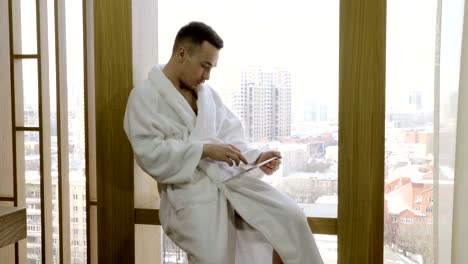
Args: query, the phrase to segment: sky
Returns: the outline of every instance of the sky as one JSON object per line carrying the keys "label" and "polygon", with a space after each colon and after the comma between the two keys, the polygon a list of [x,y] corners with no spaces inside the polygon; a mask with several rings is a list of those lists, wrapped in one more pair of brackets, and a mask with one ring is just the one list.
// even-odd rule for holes
{"label": "sky", "polygon": [[[294,118],[301,119],[304,105],[316,99],[329,105],[329,116],[337,116],[338,108],[339,10],[339,1],[293,0],[285,2],[260,0],[252,1],[225,1],[203,0],[199,1],[181,0],[159,0],[159,49],[160,63],[165,63],[169,58],[174,36],[180,27],[193,20],[205,22],[213,27],[225,41],[225,47],[221,51],[217,69],[215,69],[209,82],[214,88],[227,96],[240,86],[240,70],[249,65],[264,67],[281,67],[289,69],[293,76],[292,101]],[[408,94],[414,91],[423,93],[425,99],[423,103],[427,111],[433,111],[436,21],[437,0],[388,0],[387,5],[387,109],[407,109]],[[441,96],[447,96],[458,89],[459,64],[463,14],[463,0],[444,0],[442,22],[441,81]]]}
{"label": "sky", "polygon": [[[160,63],[166,62],[169,57],[174,36],[180,27],[193,20],[203,21],[212,26],[226,42],[221,52],[217,68],[213,70],[212,79],[208,82],[226,98],[240,87],[240,71],[248,66],[271,67],[282,67],[291,71],[293,84],[292,99],[293,117],[300,120],[303,115],[304,105],[313,100],[328,103],[329,116],[337,118],[338,108],[339,10],[339,0],[297,0],[284,1],[250,0],[228,1],[210,0],[159,0],[159,53]],[[387,8],[387,108],[405,108],[406,96],[410,91],[422,91],[426,96],[425,104],[429,110],[433,107],[436,13],[437,0],[388,0]],[[442,21],[441,78],[441,97],[447,97],[458,89],[463,9],[463,0],[444,0]],[[66,27],[68,71],[69,83],[82,83],[82,46],[75,43],[82,43],[82,33],[81,6],[77,6],[76,1],[65,1],[67,23]],[[21,22],[15,21],[16,27],[21,23],[22,53],[36,53],[35,0],[21,0]],[[23,77],[26,97],[25,104],[37,105],[37,78]],[[23,64],[25,71],[24,76],[31,76],[38,71],[32,60]],[[51,87],[55,85],[53,58],[54,50],[50,50],[51,73],[50,77]],[[54,40],[53,27],[49,26],[49,42]],[[51,3],[49,9],[49,19],[53,18]],[[51,96],[55,97],[55,89],[51,89]],[[20,1],[12,1],[17,5]]]}
{"label": "sky", "polygon": [[167,62],[171,51],[173,40],[179,28],[191,21],[202,21],[213,27],[224,40],[226,46],[221,50],[217,68],[213,69],[212,78],[209,83],[222,94],[227,96],[240,87],[240,71],[248,66],[267,67],[267,68],[278,67],[289,69],[292,74],[293,89],[292,94],[294,118],[302,118],[303,112],[304,98],[312,98],[330,103],[331,116],[337,116],[338,106],[338,22],[339,5],[337,0],[323,1],[302,1],[294,0],[286,2],[274,1],[206,1],[184,1],[159,1],[159,54],[161,63]]}

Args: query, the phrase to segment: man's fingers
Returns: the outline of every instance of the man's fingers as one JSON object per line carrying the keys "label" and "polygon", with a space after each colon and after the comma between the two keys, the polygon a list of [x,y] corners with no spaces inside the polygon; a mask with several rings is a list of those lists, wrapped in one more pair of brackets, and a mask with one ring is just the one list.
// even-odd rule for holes
{"label": "man's fingers", "polygon": [[239,166],[240,161],[239,157],[234,154],[230,153],[227,153],[228,158],[234,161],[237,167],[238,166]]}
{"label": "man's fingers", "polygon": [[240,153],[241,152],[238,148],[231,144],[228,144],[229,146],[235,150]]}
{"label": "man's fingers", "polygon": [[248,162],[246,158],[241,154],[239,154],[238,158],[239,156],[240,160],[245,164],[248,164]]}
{"label": "man's fingers", "polygon": [[275,156],[280,159],[282,158],[281,153],[277,151],[273,151],[274,156]]}
{"label": "man's fingers", "polygon": [[269,169],[274,170],[276,169],[276,165],[274,165],[270,163],[266,164],[264,166]]}
{"label": "man's fingers", "polygon": [[245,157],[241,154],[240,150],[235,147],[236,146],[230,145],[232,149],[232,153],[236,155],[240,160],[241,161],[245,164],[248,164],[248,162]]}
{"label": "man's fingers", "polygon": [[276,170],[279,166],[281,162],[277,159],[275,159],[264,165],[261,167],[267,167],[271,169]]}
{"label": "man's fingers", "polygon": [[244,164],[248,164],[248,163],[246,159],[243,155],[239,153],[240,154],[233,154],[238,160],[238,161],[237,165],[239,165],[239,164],[241,160]]}
{"label": "man's fingers", "polygon": [[280,162],[278,159],[276,159],[268,163],[275,166],[279,166]]}
{"label": "man's fingers", "polygon": [[262,166],[262,168],[261,168],[264,173],[268,175],[271,175],[274,171],[266,167]]}
{"label": "man's fingers", "polygon": [[226,162],[229,166],[233,166],[234,163],[232,159],[228,157],[227,156],[224,160],[224,162]]}

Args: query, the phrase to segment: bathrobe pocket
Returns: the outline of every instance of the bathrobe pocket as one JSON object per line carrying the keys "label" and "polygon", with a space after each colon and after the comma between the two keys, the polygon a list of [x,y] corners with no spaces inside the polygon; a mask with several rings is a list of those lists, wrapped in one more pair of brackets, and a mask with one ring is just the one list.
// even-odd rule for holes
{"label": "bathrobe pocket", "polygon": [[211,181],[206,175],[197,169],[195,173],[191,182],[182,184],[171,184],[167,189],[167,198],[169,202],[172,206],[175,211],[177,211],[189,206],[206,203],[213,201],[217,199],[218,191],[217,187]]}

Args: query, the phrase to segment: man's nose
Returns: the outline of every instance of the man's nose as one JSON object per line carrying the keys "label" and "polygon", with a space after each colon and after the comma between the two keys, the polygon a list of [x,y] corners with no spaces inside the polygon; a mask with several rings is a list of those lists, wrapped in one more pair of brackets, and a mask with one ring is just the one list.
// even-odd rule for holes
{"label": "man's nose", "polygon": [[209,70],[205,70],[203,74],[203,79],[205,80],[209,80],[210,78],[210,71]]}

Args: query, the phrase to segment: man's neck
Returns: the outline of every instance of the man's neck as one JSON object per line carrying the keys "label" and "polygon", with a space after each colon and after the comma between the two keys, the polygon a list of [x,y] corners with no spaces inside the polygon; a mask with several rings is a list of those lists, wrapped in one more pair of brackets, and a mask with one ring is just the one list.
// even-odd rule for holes
{"label": "man's neck", "polygon": [[169,79],[174,86],[179,92],[182,90],[181,83],[178,79],[177,76],[175,69],[172,66],[172,64],[170,60],[164,67],[162,70],[163,74]]}

